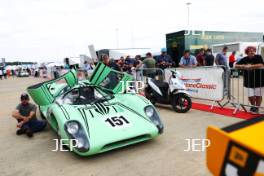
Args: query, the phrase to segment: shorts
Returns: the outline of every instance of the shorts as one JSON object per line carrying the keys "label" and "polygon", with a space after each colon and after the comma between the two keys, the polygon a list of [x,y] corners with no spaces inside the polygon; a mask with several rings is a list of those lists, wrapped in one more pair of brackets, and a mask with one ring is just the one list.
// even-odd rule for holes
{"label": "shorts", "polygon": [[249,97],[258,96],[262,96],[264,93],[264,87],[259,87],[255,88],[247,88],[248,96]]}

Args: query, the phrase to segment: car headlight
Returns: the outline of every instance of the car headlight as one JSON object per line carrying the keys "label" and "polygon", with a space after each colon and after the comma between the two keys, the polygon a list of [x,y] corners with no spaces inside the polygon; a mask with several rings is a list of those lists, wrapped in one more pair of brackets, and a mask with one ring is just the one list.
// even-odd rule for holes
{"label": "car headlight", "polygon": [[146,106],[144,109],[146,115],[152,122],[157,127],[160,134],[162,133],[164,128],[163,123],[162,123],[158,114],[154,108],[153,106],[149,105],[150,106]]}
{"label": "car headlight", "polygon": [[148,106],[145,108],[145,112],[148,117],[152,117],[154,113],[154,108],[152,106]]}
{"label": "car headlight", "polygon": [[76,138],[76,144],[77,148],[84,148],[86,144],[86,143],[83,138]]}
{"label": "car headlight", "polygon": [[68,132],[69,133],[72,135],[77,134],[79,130],[79,126],[77,122],[73,121],[68,123],[67,124],[66,126],[68,127],[66,128]]}
{"label": "car headlight", "polygon": [[65,129],[68,134],[68,135],[70,139],[74,139],[74,146],[77,150],[81,152],[85,152],[89,150],[90,146],[89,141],[82,126],[81,125],[78,121],[69,121],[65,123]]}

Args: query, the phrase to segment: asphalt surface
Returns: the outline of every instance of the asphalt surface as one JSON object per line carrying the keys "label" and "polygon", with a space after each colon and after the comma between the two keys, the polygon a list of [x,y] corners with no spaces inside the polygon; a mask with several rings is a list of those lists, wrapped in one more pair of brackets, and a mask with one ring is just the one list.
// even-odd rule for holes
{"label": "asphalt surface", "polygon": [[27,86],[43,81],[42,79],[36,78],[10,78],[6,80],[0,80],[0,139],[1,143],[0,148],[0,176],[51,176],[56,175],[73,176],[77,175],[94,176],[125,176],[123,175],[139,176],[207,176],[211,175],[206,167],[205,152],[187,152],[183,151],[187,148],[187,143],[186,139],[204,139],[206,136],[206,128],[210,125],[221,127],[237,122],[239,119],[217,115],[210,113],[194,110],[184,114],[175,113],[169,107],[159,106],[158,109],[165,126],[164,133],[156,139],[102,154],[83,158],[76,155],[70,152],[54,152],[56,135],[49,127],[44,132],[36,133],[32,139],[28,139],[25,135],[21,136],[16,136],[16,121],[11,117],[11,113],[19,102],[19,95],[26,90]]}

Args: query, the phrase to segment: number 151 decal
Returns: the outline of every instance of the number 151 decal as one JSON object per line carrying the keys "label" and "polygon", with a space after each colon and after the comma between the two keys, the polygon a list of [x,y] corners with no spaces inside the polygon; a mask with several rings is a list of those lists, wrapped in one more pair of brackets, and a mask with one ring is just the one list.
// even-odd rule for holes
{"label": "number 151 decal", "polygon": [[130,123],[125,117],[121,116],[119,117],[111,117],[106,119],[105,122],[106,122],[112,126],[113,127],[118,127],[123,126]]}

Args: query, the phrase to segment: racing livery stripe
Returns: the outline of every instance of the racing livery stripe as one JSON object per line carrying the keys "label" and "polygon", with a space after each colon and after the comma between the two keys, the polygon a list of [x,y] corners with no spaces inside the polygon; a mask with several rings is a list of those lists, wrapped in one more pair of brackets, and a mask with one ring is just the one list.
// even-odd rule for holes
{"label": "racing livery stripe", "polygon": [[[69,72],[72,74],[76,84],[78,81],[76,77],[72,71]],[[65,78],[65,80],[66,80],[66,79]]]}
{"label": "racing livery stripe", "polygon": [[92,113],[90,109],[89,111],[92,117],[94,117],[93,113]]}
{"label": "racing livery stripe", "polygon": [[90,137],[89,127],[88,124],[87,117],[86,113],[84,109],[82,109],[83,113],[85,117],[84,119],[86,126],[86,127],[88,131],[89,139]]}
{"label": "racing livery stripe", "polygon": [[105,64],[102,70],[96,80],[94,84],[96,84],[98,80],[101,76],[104,71],[104,70],[106,66]]}
{"label": "racing livery stripe", "polygon": [[148,121],[153,124],[153,122],[141,115],[141,114],[130,108],[121,103],[117,103],[118,105],[134,113]]}
{"label": "racing livery stripe", "polygon": [[96,109],[95,110],[99,113],[103,115],[103,113],[101,107],[98,107],[100,106],[96,103],[95,102]]}
{"label": "racing livery stripe", "polygon": [[149,104],[149,103],[143,96],[139,95],[138,97],[142,100],[147,104]]}
{"label": "racing livery stripe", "polygon": [[[45,91],[48,90],[47,85],[46,85],[46,90],[44,89],[44,87],[41,87],[42,90],[51,103],[54,102],[50,98],[46,91]],[[49,93],[51,93],[49,92]],[[51,94],[50,95],[51,95]]]}
{"label": "racing livery stripe", "polygon": [[98,103],[98,106],[101,107],[101,108],[103,112],[103,114],[106,114],[106,111],[104,106],[100,103]]}
{"label": "racing livery stripe", "polygon": [[91,81],[92,82],[95,75],[96,75],[97,71],[99,68],[101,64],[102,63],[98,63],[98,65],[97,65],[95,70],[94,70],[92,75],[90,79]]}
{"label": "racing livery stripe", "polygon": [[70,120],[70,117],[66,109],[64,108],[66,107],[61,106],[61,107],[65,112],[67,115],[68,116],[65,116],[67,120]]}
{"label": "racing livery stripe", "polygon": [[58,104],[58,106],[61,110],[63,112],[64,116],[67,120],[69,120],[66,115],[62,107],[60,107],[62,106]]}
{"label": "racing livery stripe", "polygon": [[111,107],[115,110],[116,114],[118,112],[114,106]]}
{"label": "racing livery stripe", "polygon": [[109,113],[109,107],[105,107],[107,106],[103,103],[99,103],[104,110],[106,115],[107,114]]}
{"label": "racing livery stripe", "polygon": [[[88,134],[90,139],[90,132],[89,132],[89,126],[88,126],[88,122],[87,122],[85,111],[83,109],[82,110],[79,107],[78,110],[80,113],[84,121],[84,122],[85,123],[87,131],[88,130]],[[82,112],[83,111],[83,112]]]}

